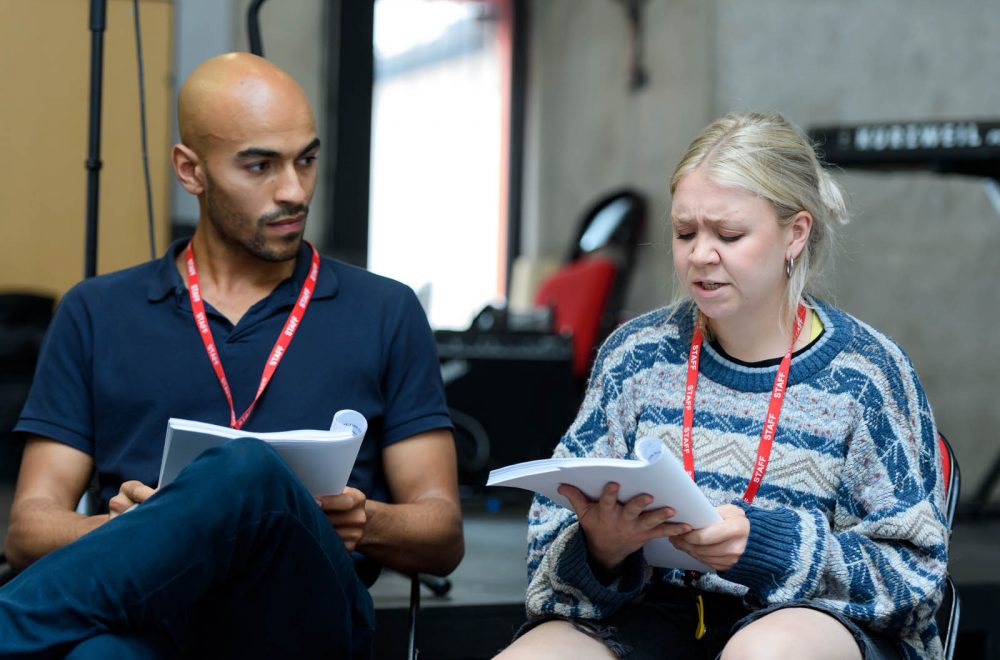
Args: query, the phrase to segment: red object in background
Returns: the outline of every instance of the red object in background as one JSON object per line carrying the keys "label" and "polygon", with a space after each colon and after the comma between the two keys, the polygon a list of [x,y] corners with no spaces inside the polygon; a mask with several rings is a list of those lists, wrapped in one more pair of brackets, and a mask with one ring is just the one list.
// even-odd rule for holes
{"label": "red object in background", "polygon": [[584,257],[567,264],[548,277],[540,284],[534,300],[536,305],[553,308],[555,330],[560,333],[572,333],[573,349],[573,374],[581,378],[586,376],[595,350],[602,316],[605,311],[617,270],[614,261],[603,257]]}

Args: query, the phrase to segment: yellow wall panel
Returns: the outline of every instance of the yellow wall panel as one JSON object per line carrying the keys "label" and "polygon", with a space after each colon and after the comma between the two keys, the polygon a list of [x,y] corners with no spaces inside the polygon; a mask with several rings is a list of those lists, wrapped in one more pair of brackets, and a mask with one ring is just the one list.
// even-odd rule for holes
{"label": "yellow wall panel", "polygon": [[[0,265],[0,290],[30,289],[60,295],[83,277],[87,174],[90,57],[89,2],[85,0],[0,0],[0,151],[5,157],[0,165],[0,220],[6,245]],[[141,154],[138,84],[131,0],[108,0],[105,38],[103,111],[99,211],[98,273],[105,273],[149,259],[148,229]],[[172,6],[167,0],[143,0],[140,5],[145,81],[149,157],[158,251],[162,252],[169,234],[169,154],[172,117]]]}

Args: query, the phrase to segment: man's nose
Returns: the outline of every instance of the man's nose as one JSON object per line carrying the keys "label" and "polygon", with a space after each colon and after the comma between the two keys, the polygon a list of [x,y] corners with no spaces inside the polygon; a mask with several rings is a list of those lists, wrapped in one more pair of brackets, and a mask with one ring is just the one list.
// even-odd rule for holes
{"label": "man's nose", "polygon": [[306,203],[306,188],[301,178],[301,175],[293,165],[289,165],[283,169],[277,183],[277,188],[275,192],[275,202],[282,204],[289,205],[302,204]]}

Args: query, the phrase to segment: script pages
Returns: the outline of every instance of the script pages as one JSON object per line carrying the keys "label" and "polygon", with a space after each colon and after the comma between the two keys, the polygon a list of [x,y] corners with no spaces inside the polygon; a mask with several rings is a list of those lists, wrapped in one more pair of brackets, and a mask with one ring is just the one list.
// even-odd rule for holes
{"label": "script pages", "polygon": [[[619,500],[624,502],[640,494],[650,494],[654,499],[646,510],[670,505],[677,512],[672,521],[689,523],[695,530],[722,521],[715,508],[685,472],[680,463],[657,438],[647,437],[639,440],[635,448],[637,459],[593,458],[557,458],[529,461],[491,471],[486,486],[511,486],[533,491],[568,509],[572,508],[568,500],[556,491],[561,484],[573,485],[591,499],[597,500],[606,483],[615,482],[620,485]],[[676,548],[665,537],[648,542],[643,549],[645,560],[654,566],[711,572],[712,569]]]}
{"label": "script pages", "polygon": [[175,479],[183,468],[205,450],[237,438],[256,438],[267,442],[275,449],[312,494],[317,496],[339,494],[346,485],[367,428],[367,422],[363,415],[352,410],[341,410],[335,414],[329,430],[297,430],[281,432],[258,433],[184,419],[171,418],[168,422],[159,479],[159,487],[163,487]]}

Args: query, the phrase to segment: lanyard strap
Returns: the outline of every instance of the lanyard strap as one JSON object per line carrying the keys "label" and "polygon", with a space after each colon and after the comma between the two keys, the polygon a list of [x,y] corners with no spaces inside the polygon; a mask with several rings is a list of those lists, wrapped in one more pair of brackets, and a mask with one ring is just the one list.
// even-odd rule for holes
{"label": "lanyard strap", "polygon": [[185,256],[188,278],[188,289],[194,319],[207,353],[230,408],[230,427],[239,430],[249,417],[289,346],[311,300],[317,281],[320,259],[316,248],[310,244],[312,251],[311,266],[296,303],[293,307],[267,359],[255,397],[244,413],[237,418],[234,407],[232,395],[208,321],[201,294],[199,277],[196,270],[193,247],[193,242],[189,242],[185,251]]}
{"label": "lanyard strap", "polygon": [[[800,303],[798,307],[791,345],[780,363],[773,386],[759,444],[757,457],[743,499],[748,505],[752,502],[764,477],[777,427],[788,379],[794,346],[804,325],[806,314],[806,307]],[[697,388],[703,333],[700,325],[696,323],[691,342],[683,407],[682,450],[684,469],[694,481],[694,463],[692,442],[695,394]]]}

